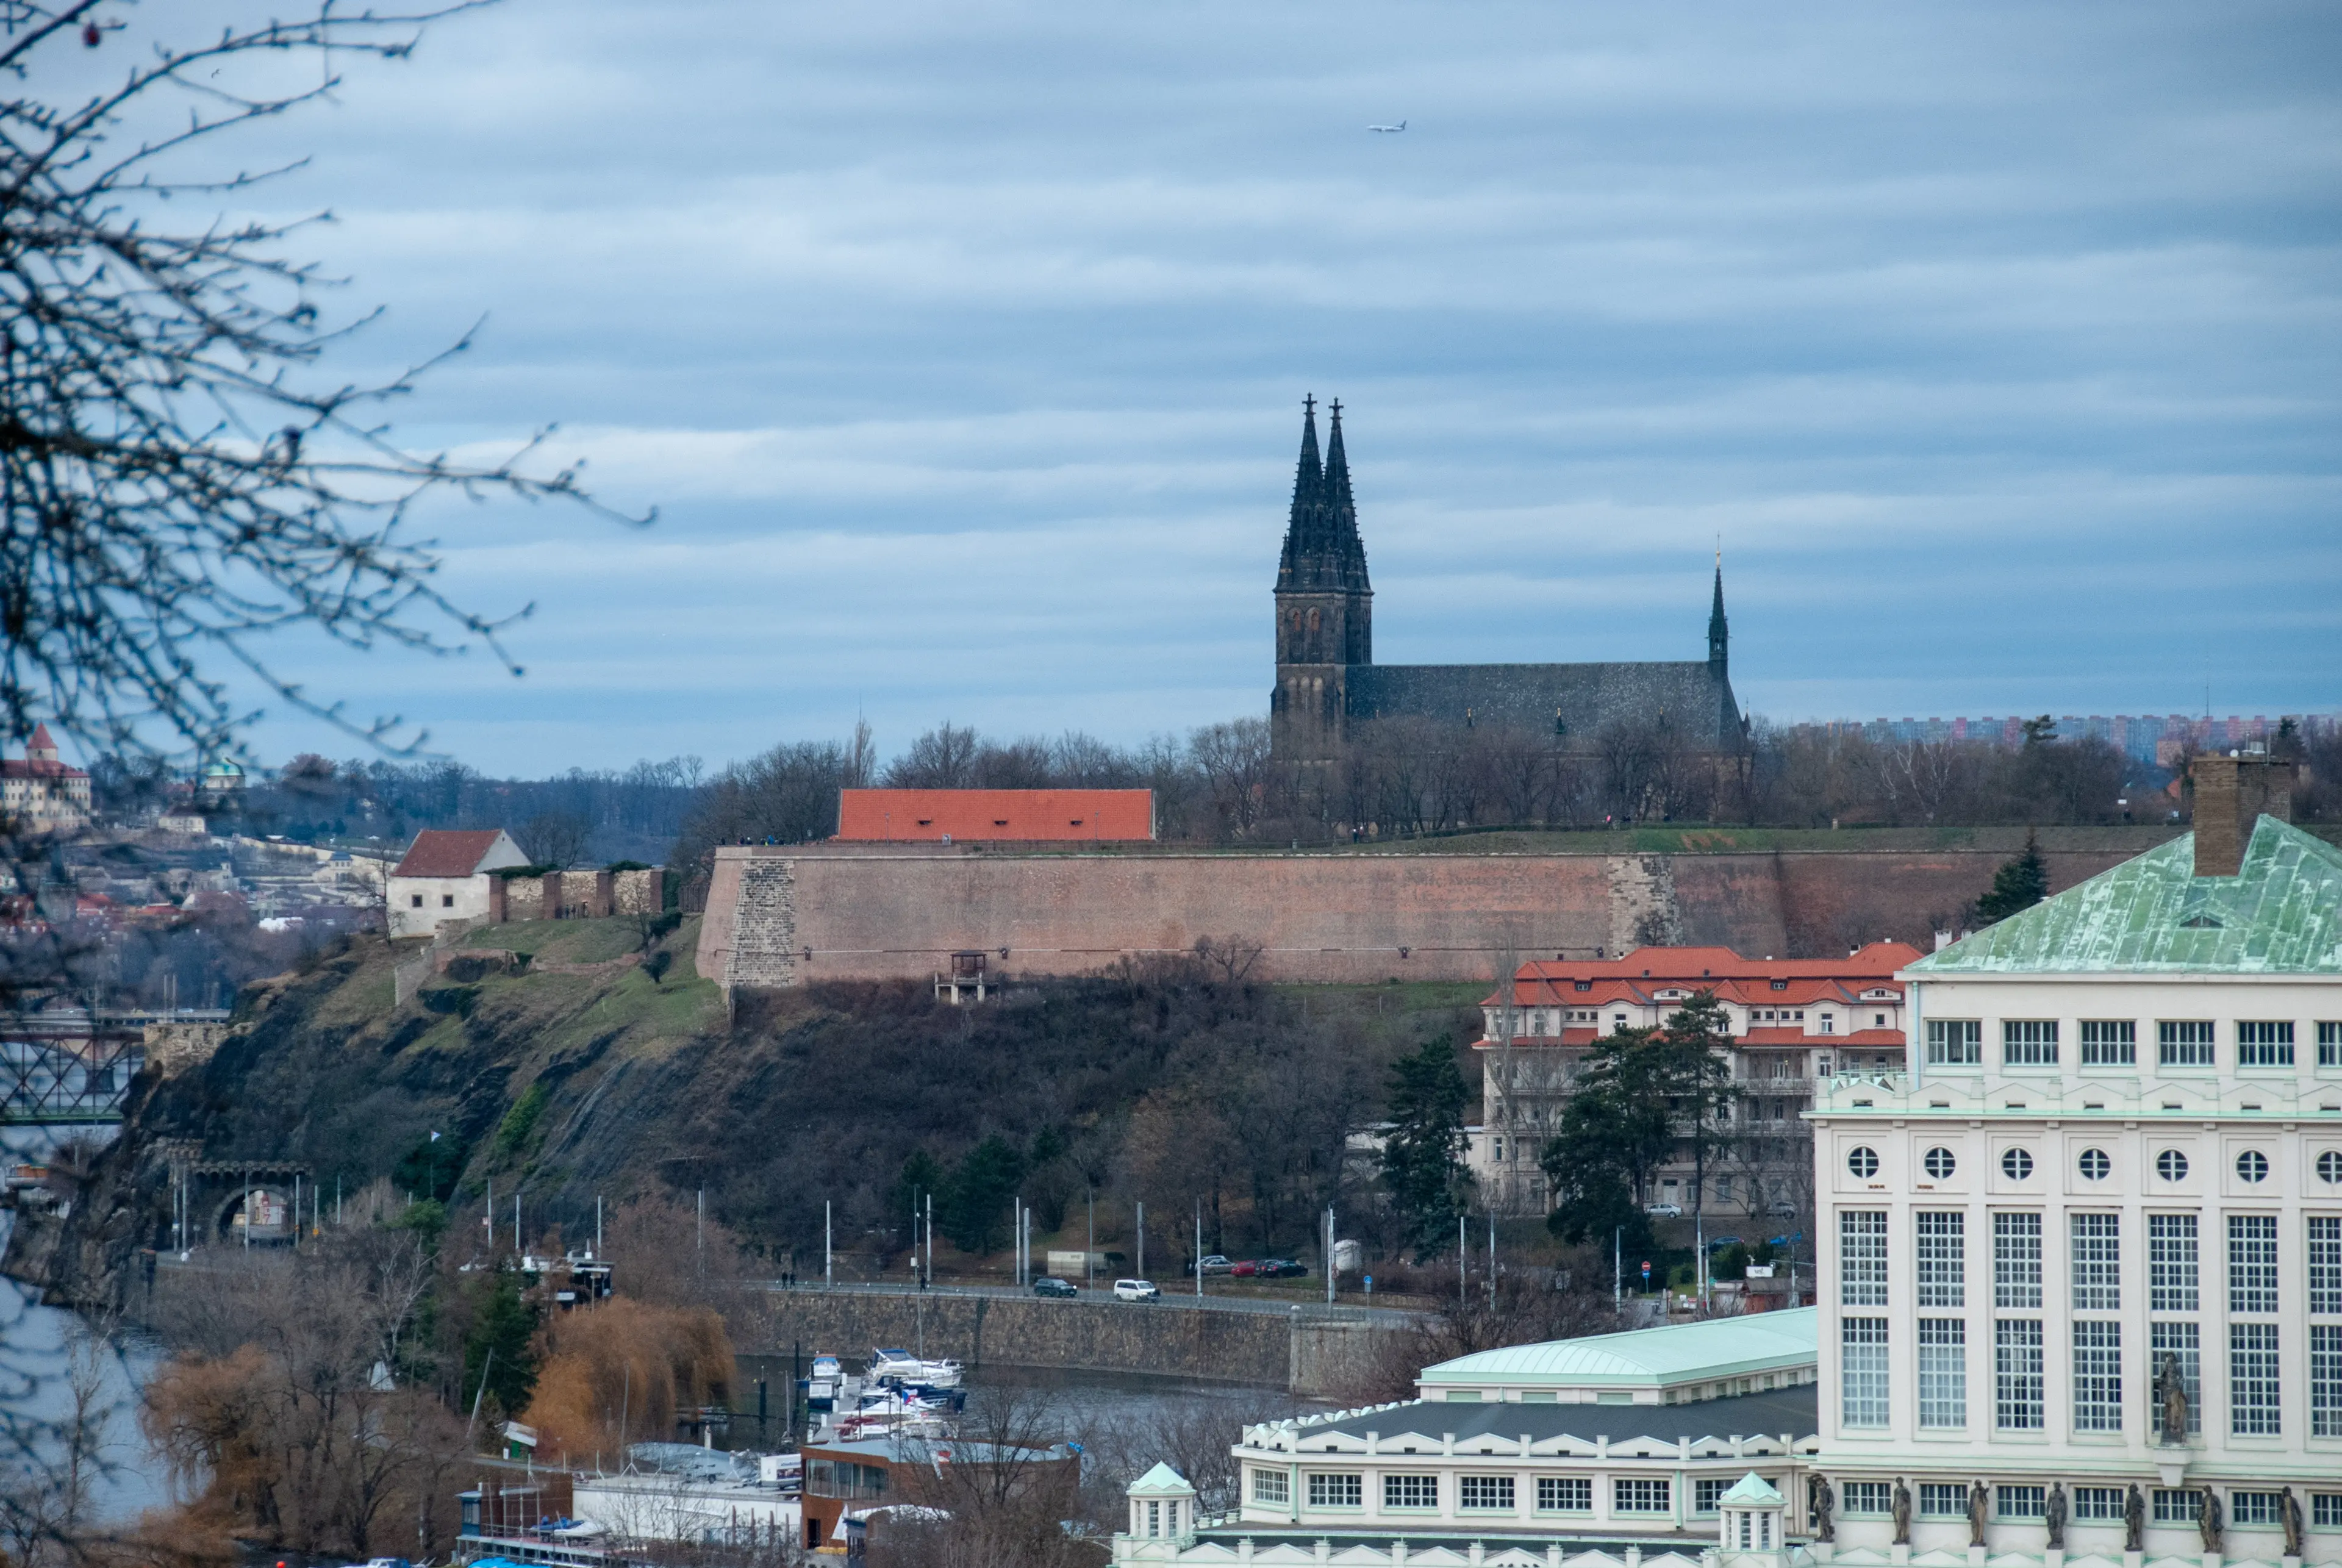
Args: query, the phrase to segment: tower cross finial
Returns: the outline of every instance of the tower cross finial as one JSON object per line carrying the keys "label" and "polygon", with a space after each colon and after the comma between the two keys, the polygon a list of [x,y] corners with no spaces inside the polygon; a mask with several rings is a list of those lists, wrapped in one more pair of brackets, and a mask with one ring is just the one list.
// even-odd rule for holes
{"label": "tower cross finial", "polygon": [[1305,398],[1305,414],[1314,414],[1315,404],[1314,394],[1306,394]]}

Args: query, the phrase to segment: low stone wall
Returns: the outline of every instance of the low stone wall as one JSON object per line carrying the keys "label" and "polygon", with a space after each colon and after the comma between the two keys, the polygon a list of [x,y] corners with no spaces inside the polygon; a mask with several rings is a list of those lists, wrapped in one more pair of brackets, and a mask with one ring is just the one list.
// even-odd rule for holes
{"label": "low stone wall", "polygon": [[771,1340],[757,1350],[786,1356],[795,1345],[856,1362],[877,1346],[902,1347],[976,1365],[1055,1368],[1277,1388],[1312,1396],[1339,1395],[1378,1339],[1398,1327],[1397,1316],[1372,1321],[1331,1320],[1301,1314],[1213,1310],[1175,1304],[824,1289],[816,1287],[773,1293],[768,1303]]}
{"label": "low stone wall", "polygon": [[664,872],[657,867],[617,871],[607,874],[611,879],[610,913],[619,915],[657,915],[664,909]]}

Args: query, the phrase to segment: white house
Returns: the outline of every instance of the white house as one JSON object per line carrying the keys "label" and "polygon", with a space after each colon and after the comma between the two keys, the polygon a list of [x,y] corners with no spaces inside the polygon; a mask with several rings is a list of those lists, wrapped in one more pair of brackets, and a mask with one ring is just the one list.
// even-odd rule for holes
{"label": "white house", "polygon": [[1818,1093],[1813,1119],[1822,1251],[1820,1467],[1837,1491],[1835,1561],[1866,1564],[2124,1563],[2342,1563],[2342,852],[2285,823],[2289,767],[2263,758],[2199,759],[2195,831],[1905,968],[1917,1043],[1910,1073],[1837,1079]]}
{"label": "white house", "polygon": [[529,864],[528,857],[506,832],[499,829],[472,831],[421,830],[402,860],[389,874],[387,897],[390,934],[395,938],[434,935],[441,923],[479,924],[490,915],[490,874],[498,869]]}

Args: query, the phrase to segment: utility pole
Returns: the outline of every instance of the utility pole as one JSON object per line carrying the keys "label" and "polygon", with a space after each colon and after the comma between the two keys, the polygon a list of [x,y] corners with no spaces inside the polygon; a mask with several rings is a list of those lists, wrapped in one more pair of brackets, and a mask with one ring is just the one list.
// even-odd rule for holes
{"label": "utility pole", "polygon": [[515,1222],[515,1247],[516,1254],[522,1251],[522,1202],[520,1193],[516,1189],[514,1198]]}
{"label": "utility pole", "polygon": [[1468,1257],[1467,1216],[1459,1213],[1458,1219],[1459,1247],[1458,1263],[1459,1312],[1466,1310],[1468,1304],[1466,1283]]}
{"label": "utility pole", "polygon": [[833,1207],[831,1200],[825,1200],[825,1259],[824,1274],[826,1286],[834,1284],[834,1232]]}
{"label": "utility pole", "polygon": [[1138,1201],[1136,1205],[1136,1272],[1139,1278],[1146,1278],[1145,1253],[1145,1216],[1143,1201]]}
{"label": "utility pole", "polygon": [[1326,1243],[1324,1254],[1326,1287],[1326,1301],[1329,1305],[1334,1303],[1336,1297],[1336,1219],[1334,1207],[1330,1204],[1326,1207],[1325,1232]]}
{"label": "utility pole", "polygon": [[1488,1216],[1488,1274],[1487,1288],[1490,1310],[1494,1313],[1496,1303],[1496,1217],[1492,1208]]}
{"label": "utility pole", "polygon": [[926,1265],[923,1282],[923,1289],[931,1284],[933,1271],[933,1223],[932,1207],[933,1193],[925,1193],[926,1217]]}
{"label": "utility pole", "polygon": [[1203,1256],[1201,1248],[1200,1201],[1196,1204],[1195,1223],[1195,1248],[1196,1294],[1199,1303],[1204,1295],[1204,1281]]}
{"label": "utility pole", "polygon": [[703,1184],[697,1189],[696,1220],[696,1271],[704,1277],[705,1244],[704,1232],[705,1217],[705,1189]]}
{"label": "utility pole", "polygon": [[1623,1313],[1623,1227],[1615,1227],[1614,1232],[1614,1313]]}
{"label": "utility pole", "polygon": [[1093,1279],[1091,1259],[1095,1251],[1095,1193],[1093,1189],[1089,1193],[1087,1203],[1088,1217],[1084,1267],[1085,1285],[1090,1284]]}
{"label": "utility pole", "polygon": [[597,1193],[596,1200],[595,1238],[595,1256],[597,1261],[601,1258],[603,1250],[603,1197]]}

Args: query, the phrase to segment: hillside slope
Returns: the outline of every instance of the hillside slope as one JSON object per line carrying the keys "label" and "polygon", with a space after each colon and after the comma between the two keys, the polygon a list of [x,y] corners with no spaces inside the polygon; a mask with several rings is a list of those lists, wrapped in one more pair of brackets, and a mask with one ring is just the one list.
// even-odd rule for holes
{"label": "hillside slope", "polygon": [[[1342,1135],[1378,1114],[1384,1066],[1392,1056],[1441,1033],[1467,1042],[1480,985],[1284,989],[1212,981],[1190,964],[1023,987],[976,1007],[939,1005],[925,985],[816,985],[729,1018],[718,990],[692,972],[693,920],[649,943],[636,921],[602,920],[512,925],[470,934],[472,950],[515,956],[460,959],[405,1003],[394,1003],[393,952],[376,939],[245,991],[232,1039],[201,1067],[139,1082],[120,1143],[98,1161],[65,1221],[20,1226],[5,1267],[67,1301],[117,1302],[136,1248],[169,1244],[169,1162],[295,1164],[332,1200],[388,1176],[402,1193],[436,1189],[475,1227],[493,1189],[501,1235],[517,1192],[532,1244],[557,1224],[571,1243],[592,1233],[595,1198],[706,1192],[709,1213],[782,1266],[792,1250],[817,1268],[828,1202],[840,1247],[879,1260],[900,1245],[897,1183],[914,1154],[932,1161],[926,1186],[985,1144],[989,1171],[1042,1212],[1042,1231],[1083,1224],[1085,1193],[1207,1213],[1213,1245],[1297,1245],[1346,1179]],[[1007,1223],[1006,1193],[996,1206],[937,1223],[983,1247]]]}

